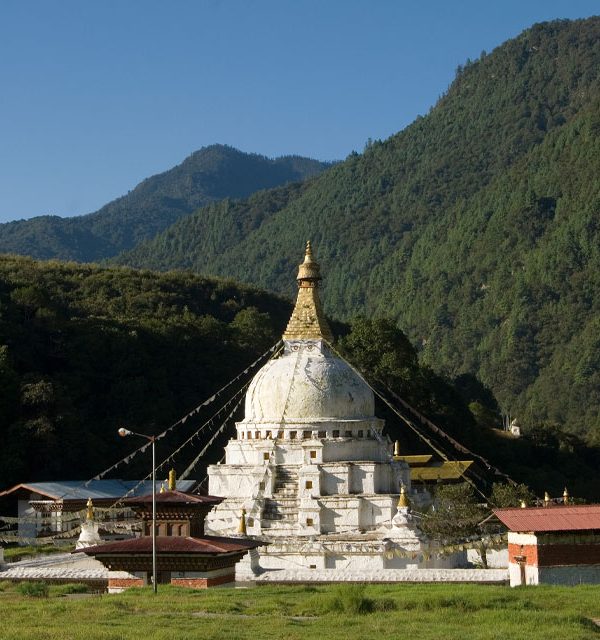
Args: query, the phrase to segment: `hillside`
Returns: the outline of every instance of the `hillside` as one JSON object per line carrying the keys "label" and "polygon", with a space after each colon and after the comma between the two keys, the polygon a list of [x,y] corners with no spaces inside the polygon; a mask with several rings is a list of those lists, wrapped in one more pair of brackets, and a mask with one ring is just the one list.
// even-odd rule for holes
{"label": "hillside", "polygon": [[146,179],[126,195],[107,204],[95,213],[71,218],[46,216],[0,224],[0,252],[12,253],[44,259],[52,258],[83,261],[96,261],[112,256],[154,236],[180,218],[213,201],[228,198],[242,198],[260,190],[303,180],[321,173],[329,164],[297,156],[285,156],[273,160],[256,154],[247,154],[225,145],[211,145],[193,153],[179,165],[165,172]]}
{"label": "hillside", "polygon": [[[158,433],[196,406],[239,373],[278,339],[292,309],[289,304],[271,295],[228,282],[181,274],[162,275],[125,269],[108,269],[72,263],[38,262],[23,257],[0,257],[0,432],[3,444],[0,448],[0,487],[27,480],[91,477],[135,447],[115,436],[120,426],[149,433]],[[190,435],[211,413],[204,412],[188,422],[165,444],[171,452],[179,440]],[[147,467],[120,470],[126,477],[141,473]],[[185,468],[178,458],[179,469]]]}
{"label": "hillside", "polygon": [[[228,383],[279,339],[292,307],[277,297],[234,283],[181,273],[160,274],[144,271],[56,262],[38,262],[23,257],[0,257],[0,436],[0,489],[23,481],[90,478],[136,448],[131,441],[119,439],[115,431],[122,426],[144,433],[159,433]],[[454,384],[419,363],[415,349],[392,322],[360,320],[350,327],[338,324],[334,330],[341,338],[337,347],[377,385],[383,385],[397,393],[450,434],[518,480],[530,484],[540,496],[546,489],[559,496],[566,484],[575,497],[597,497],[600,487],[597,471],[600,460],[600,449],[587,448],[576,438],[557,430],[515,440],[486,427],[486,420],[498,421],[497,406],[491,393],[467,375]],[[159,462],[176,449],[255,373],[245,373],[220,400],[187,419],[157,445]],[[406,451],[431,453],[430,447],[421,441],[381,402],[376,413],[386,420],[386,433]],[[181,473],[210,438],[205,431],[169,463]],[[202,467],[220,460],[231,430],[230,426],[209,448],[193,476],[202,478]],[[140,477],[148,471],[149,460],[141,456],[114,472],[120,477]],[[478,485],[488,493],[494,481],[503,480],[476,463]],[[427,433],[428,441],[452,457],[457,454],[436,433]],[[213,433],[234,405],[230,406],[209,432]]]}
{"label": "hillside", "polygon": [[431,112],[385,142],[377,142],[300,188],[282,188],[256,195],[247,200],[208,206],[116,260],[121,264],[164,269],[183,267],[204,273],[231,277],[291,296],[289,273],[295,268],[305,238],[313,239],[326,277],[323,298],[327,312],[344,320],[360,314],[392,316],[419,347],[421,360],[446,375],[474,374],[493,390],[503,410],[517,416],[525,428],[558,423],[596,443],[600,442],[600,236],[598,220],[600,205],[600,17],[576,21],[559,21],[535,25],[514,39],[458,69],[455,80]]}

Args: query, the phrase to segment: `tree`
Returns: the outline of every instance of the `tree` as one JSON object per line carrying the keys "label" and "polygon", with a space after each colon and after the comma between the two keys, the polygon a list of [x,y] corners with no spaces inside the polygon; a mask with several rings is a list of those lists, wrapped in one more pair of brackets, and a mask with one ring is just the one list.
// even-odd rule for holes
{"label": "tree", "polygon": [[466,482],[458,484],[441,485],[436,489],[433,503],[428,512],[423,519],[421,525],[422,530],[431,538],[441,543],[446,544],[463,541],[479,533],[478,525],[487,514],[487,508],[478,503],[473,486]]}

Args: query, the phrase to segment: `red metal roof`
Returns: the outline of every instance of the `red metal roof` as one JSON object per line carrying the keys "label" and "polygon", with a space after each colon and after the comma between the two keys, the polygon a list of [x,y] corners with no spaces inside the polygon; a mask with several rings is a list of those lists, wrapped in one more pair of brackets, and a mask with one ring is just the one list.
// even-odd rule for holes
{"label": "red metal roof", "polygon": [[[232,538],[208,536],[202,538],[184,537],[156,536],[157,554],[191,554],[216,555],[234,552],[245,551],[261,546],[262,542],[244,538]],[[86,548],[75,551],[74,553],[82,552],[88,555],[115,554],[121,555],[138,554],[152,554],[152,536],[143,536],[143,537],[109,543]]]}
{"label": "red metal roof", "polygon": [[495,509],[494,513],[509,530],[515,532],[539,532],[564,531],[600,530],[600,505],[559,506],[528,508],[515,508]]}

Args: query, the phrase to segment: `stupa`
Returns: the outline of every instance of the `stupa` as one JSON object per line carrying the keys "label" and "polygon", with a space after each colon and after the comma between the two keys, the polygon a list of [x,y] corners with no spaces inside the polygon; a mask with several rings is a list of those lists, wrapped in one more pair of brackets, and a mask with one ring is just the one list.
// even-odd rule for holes
{"label": "stupa", "polygon": [[384,421],[375,416],[374,395],[368,384],[355,369],[338,356],[332,347],[333,337],[319,301],[320,271],[309,242],[297,278],[299,288],[297,301],[283,338],[283,353],[270,361],[256,374],[246,393],[244,419],[236,424],[236,435],[226,446],[224,463],[208,467],[209,493],[227,498],[207,515],[206,530],[215,535],[234,535],[244,509],[247,534],[269,542],[238,565],[237,579],[253,579],[267,572],[324,572],[332,579],[351,579],[358,574],[375,576],[383,570],[444,566],[444,560],[425,560],[428,546],[410,513],[411,483],[409,463],[393,455],[391,441],[382,435]]}

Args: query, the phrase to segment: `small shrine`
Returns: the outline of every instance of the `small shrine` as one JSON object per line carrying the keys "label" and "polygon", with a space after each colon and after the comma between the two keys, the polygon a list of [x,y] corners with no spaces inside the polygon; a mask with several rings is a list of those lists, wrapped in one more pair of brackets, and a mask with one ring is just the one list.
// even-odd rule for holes
{"label": "small shrine", "polygon": [[[157,583],[199,588],[230,584],[235,581],[235,565],[244,555],[263,543],[242,537],[220,537],[204,535],[204,521],[208,512],[224,500],[218,497],[198,495],[177,490],[175,475],[173,470],[169,475],[169,488],[155,495],[156,515]],[[109,569],[108,586],[109,593],[117,593],[127,588],[151,584],[152,574],[152,508],[153,496],[151,494],[123,500],[142,521],[142,537],[81,548],[74,551],[92,556]],[[88,511],[87,523],[91,522]]]}

